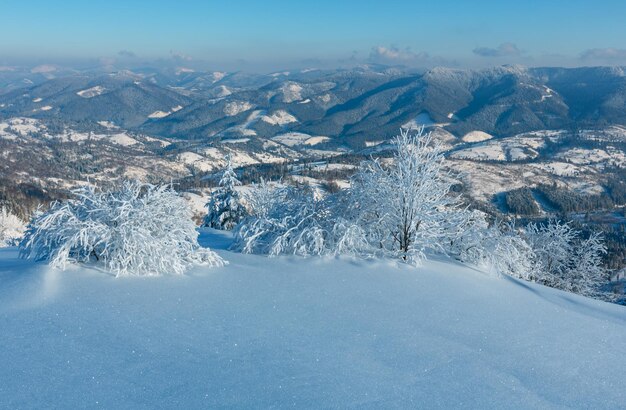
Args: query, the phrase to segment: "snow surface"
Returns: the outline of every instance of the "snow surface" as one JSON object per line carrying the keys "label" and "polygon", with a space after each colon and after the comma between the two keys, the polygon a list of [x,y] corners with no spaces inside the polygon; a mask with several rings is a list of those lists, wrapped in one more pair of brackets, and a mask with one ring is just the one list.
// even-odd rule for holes
{"label": "snow surface", "polygon": [[112,135],[108,140],[116,144],[124,146],[131,146],[139,143],[138,141],[124,133],[117,133],[119,134]]}
{"label": "snow surface", "polygon": [[81,97],[86,98],[92,98],[99,95],[103,94],[106,90],[103,86],[96,86],[88,89],[82,90],[77,92],[76,94]]}
{"label": "snow surface", "polygon": [[271,115],[266,115],[261,117],[261,120],[268,123],[272,125],[285,125],[294,122],[298,121],[296,117],[284,110],[277,110]]}
{"label": "snow surface", "polygon": [[93,268],[77,267],[62,271],[19,259],[14,247],[0,251],[0,408],[283,408],[621,408],[626,400],[623,378],[625,364],[626,308],[511,279],[494,277],[449,261],[429,261],[419,270],[395,263],[340,259],[269,258],[228,252],[229,234],[206,230],[200,240],[231,262],[227,267],[206,269],[199,266],[183,277],[115,278]]}
{"label": "snow surface", "polygon": [[228,116],[233,116],[238,114],[249,110],[253,108],[252,104],[248,102],[234,101],[236,102],[231,102],[225,105],[224,108],[224,113]]}
{"label": "snow surface", "polygon": [[163,118],[170,115],[172,113],[169,111],[166,112],[157,110],[157,111],[154,112],[148,115],[148,118],[152,119]]}
{"label": "snow surface", "polygon": [[462,138],[462,140],[466,142],[479,142],[491,139],[493,138],[493,136],[487,133],[480,131],[472,131],[465,134]]}
{"label": "snow surface", "polygon": [[299,101],[303,99],[301,92],[303,91],[303,88],[299,83],[289,81],[282,85],[280,89],[283,94],[283,102],[288,103]]}
{"label": "snow surface", "polygon": [[304,133],[296,132],[288,132],[288,133],[277,135],[271,139],[280,143],[290,147],[301,146],[313,146],[330,140],[330,138],[325,136],[312,136],[308,134]]}

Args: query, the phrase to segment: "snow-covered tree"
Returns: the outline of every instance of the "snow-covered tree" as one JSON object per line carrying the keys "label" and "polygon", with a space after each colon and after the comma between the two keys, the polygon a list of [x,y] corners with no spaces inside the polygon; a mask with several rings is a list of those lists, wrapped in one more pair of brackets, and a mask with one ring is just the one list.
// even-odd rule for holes
{"label": "snow-covered tree", "polygon": [[216,229],[231,230],[246,216],[246,210],[240,200],[240,196],[235,187],[240,186],[241,182],[237,178],[236,174],[233,169],[230,155],[228,155],[226,168],[219,182],[219,187],[213,192],[207,205],[208,211],[205,221],[205,226],[211,227]]}
{"label": "snow-covered tree", "polygon": [[359,225],[367,232],[368,240],[373,246],[384,250],[386,254],[398,257],[415,264],[419,263],[425,256],[426,250],[444,250],[447,243],[465,229],[469,215],[461,205],[460,198],[450,192],[454,181],[444,167],[444,158],[441,145],[421,128],[415,135],[403,130],[394,140],[397,150],[390,165],[383,165],[378,159],[363,164],[352,180],[351,192]]}
{"label": "snow-covered tree", "polygon": [[198,232],[192,218],[192,214],[184,199],[169,187],[131,182],[125,182],[118,191],[102,191],[90,186],[73,190],[74,199],[53,203],[49,209],[34,216],[20,245],[21,257],[48,262],[53,266],[63,268],[69,263],[97,263],[118,276],[134,275],[182,274],[187,268],[196,263],[220,266],[225,263],[218,255],[208,249],[201,248],[197,241]]}
{"label": "snow-covered tree", "polygon": [[570,284],[569,289],[573,292],[592,297],[607,296],[602,288],[606,283],[609,275],[607,269],[603,266],[602,255],[607,253],[607,249],[604,243],[602,235],[598,233],[592,233],[588,238],[583,240],[579,243],[574,256],[574,265],[571,271]]}
{"label": "snow-covered tree", "polygon": [[251,208],[251,216],[243,221],[236,231],[234,248],[242,251],[275,255],[286,253],[304,255],[335,254],[352,254],[364,256],[380,255],[398,257],[415,264],[423,259],[427,250],[446,251],[451,241],[463,232],[471,215],[461,206],[459,198],[451,193],[452,180],[443,167],[444,159],[440,145],[421,129],[415,136],[403,131],[394,141],[398,150],[389,166],[373,160],[363,164],[352,180],[351,189],[317,199],[311,189],[294,187],[270,188],[264,184],[254,189],[247,200]]}
{"label": "snow-covered tree", "polygon": [[4,207],[0,211],[0,247],[13,246],[17,245],[24,234],[25,228],[25,223],[19,218]]}
{"label": "snow-covered tree", "polygon": [[277,205],[277,201],[280,199],[280,195],[277,195],[280,191],[262,178],[260,184],[253,184],[250,191],[245,196],[245,202],[248,204],[249,214],[258,217],[266,217],[273,208]]}
{"label": "snow-covered tree", "polygon": [[528,224],[524,236],[536,255],[536,281],[545,285],[589,296],[598,296],[601,292],[601,287],[608,282],[608,273],[602,265],[602,255],[607,252],[601,234],[593,233],[586,239],[581,239],[581,232],[572,228],[570,224],[552,220],[544,224]]}

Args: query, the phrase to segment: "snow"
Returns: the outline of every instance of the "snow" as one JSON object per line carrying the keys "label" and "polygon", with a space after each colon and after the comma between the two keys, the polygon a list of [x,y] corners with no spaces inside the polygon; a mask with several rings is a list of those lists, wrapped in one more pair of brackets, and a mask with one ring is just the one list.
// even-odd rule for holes
{"label": "snow", "polygon": [[537,135],[533,133],[517,135],[512,137],[495,140],[490,140],[493,136],[479,131],[474,131],[465,135],[462,139],[466,142],[482,142],[457,151],[452,154],[452,157],[479,160],[504,161],[517,161],[533,159],[537,158],[539,154],[538,150],[544,146],[546,137],[541,135]]}
{"label": "snow", "polygon": [[411,130],[417,130],[423,127],[427,128],[434,127],[442,127],[448,125],[448,123],[436,123],[427,112],[422,112],[412,119],[401,126],[401,128]]}
{"label": "snow", "polygon": [[268,116],[266,115],[261,117],[261,120],[268,123],[272,125],[279,125],[281,126],[298,121],[296,117],[284,110],[276,110],[272,115]]}
{"label": "snow", "polygon": [[607,145],[606,150],[600,149],[594,149],[574,148],[560,153],[556,155],[557,158],[565,160],[577,165],[605,163],[615,166],[622,166],[626,165],[626,156],[623,151]]}
{"label": "snow", "polygon": [[253,108],[252,104],[248,102],[235,101],[228,103],[224,106],[224,113],[228,116],[234,116],[238,114],[249,110]]}
{"label": "snow", "polygon": [[465,134],[461,139],[465,142],[479,142],[491,139],[493,138],[493,136],[487,133],[480,131],[472,131]]}
{"label": "snow", "polygon": [[301,92],[303,91],[303,87],[299,84],[294,82],[289,81],[284,83],[280,89],[283,94],[283,102],[288,103],[299,101],[303,100]]}
{"label": "snow", "polygon": [[451,154],[451,158],[476,160],[495,161],[506,161],[506,154],[501,144],[499,142],[494,144],[482,145],[457,151]]}
{"label": "snow", "polygon": [[281,134],[276,136],[272,138],[272,140],[291,147],[304,144],[308,140],[313,137],[311,135],[303,133],[295,132],[288,132],[290,133]]}
{"label": "snow", "polygon": [[170,115],[172,113],[169,111],[166,112],[157,110],[157,111],[154,112],[148,115],[148,118],[154,119],[159,118],[163,118]]}
{"label": "snow", "polygon": [[330,138],[325,136],[316,136],[307,139],[304,141],[304,145],[308,145],[311,146],[319,144],[330,140]]}
{"label": "snow", "polygon": [[222,72],[216,71],[211,74],[213,82],[214,83],[219,81],[223,79],[227,74],[226,72]]}
{"label": "snow", "polygon": [[181,105],[177,105],[179,106],[174,107],[169,111],[162,111],[158,110],[148,115],[148,118],[154,119],[163,118],[168,116],[174,112],[176,112],[182,109],[183,108]]}
{"label": "snow", "polygon": [[88,89],[82,90],[77,92],[76,94],[81,97],[86,98],[92,98],[99,95],[103,94],[106,90],[103,86],[96,86]]}
{"label": "snow", "polygon": [[62,271],[18,259],[15,248],[0,250],[0,395],[1,408],[71,408],[100,406],[106,408],[285,408],[461,408],[622,408],[626,396],[621,382],[626,359],[622,351],[626,333],[625,308],[506,278],[497,278],[446,260],[429,260],[419,271],[402,264],[344,259],[267,258],[224,251],[230,241],[228,234],[208,230],[199,239],[231,262],[228,266],[210,269],[197,267],[184,277],[117,278],[84,266]]}
{"label": "snow", "polygon": [[118,133],[109,137],[109,141],[119,145],[126,146],[131,146],[139,143],[138,141],[124,133]]}
{"label": "snow", "polygon": [[[184,164],[192,166],[204,172],[211,171],[216,168],[218,164],[198,154],[191,152],[184,152],[178,155],[178,161],[183,162]],[[219,158],[222,158],[221,153]]]}
{"label": "snow", "polygon": [[109,129],[114,129],[119,128],[118,126],[113,123],[115,122],[109,121],[98,121],[97,123],[103,127]]}
{"label": "snow", "polygon": [[43,131],[47,128],[38,121],[38,120],[30,118],[20,117],[10,118],[6,123],[0,123],[0,132],[5,133],[11,132],[12,133],[24,137],[36,132]]}
{"label": "snow", "polygon": [[216,87],[217,91],[218,90],[216,94],[217,97],[224,97],[228,96],[232,94],[232,91],[227,87],[223,85]]}
{"label": "snow", "polygon": [[248,138],[238,138],[234,139],[227,139],[219,141],[223,144],[225,143],[229,144],[233,144],[246,143],[250,141],[250,139]]}

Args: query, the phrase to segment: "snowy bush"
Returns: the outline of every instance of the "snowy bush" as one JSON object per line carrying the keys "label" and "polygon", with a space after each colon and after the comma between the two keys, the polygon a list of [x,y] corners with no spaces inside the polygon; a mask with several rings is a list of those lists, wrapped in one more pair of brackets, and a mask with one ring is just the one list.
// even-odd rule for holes
{"label": "snowy bush", "polygon": [[607,252],[600,234],[593,233],[586,239],[581,239],[581,232],[574,229],[569,224],[558,221],[550,221],[544,224],[531,223],[524,229],[517,229],[511,224],[495,224],[488,227],[485,221],[479,221],[461,235],[454,253],[463,261],[486,267],[500,273],[552,287],[592,297],[611,299],[602,289],[608,281],[608,274],[602,263],[602,255]]}
{"label": "snowy bush", "polygon": [[210,200],[207,204],[208,212],[205,221],[205,226],[225,230],[232,230],[246,215],[246,209],[241,203],[239,194],[234,187],[242,185],[237,178],[232,166],[231,157],[227,156],[227,165],[219,183],[219,187],[211,194]]}
{"label": "snowy bush", "polygon": [[3,207],[0,211],[0,247],[13,246],[17,245],[24,234],[25,228],[25,223],[15,215]]}
{"label": "snowy bush", "polygon": [[489,225],[483,216],[478,212],[474,212],[467,230],[454,242],[453,252],[462,261],[483,267],[498,274],[504,274],[531,281],[535,280],[536,256],[529,244],[520,236],[519,231],[513,224],[497,223]]}
{"label": "snowy bush", "polygon": [[233,249],[246,253],[255,253],[272,255],[291,254],[304,256],[346,254],[356,253],[367,246],[364,240],[364,232],[357,226],[338,216],[335,197],[317,198],[309,187],[299,187],[287,186],[271,187],[263,181],[259,186],[254,187],[246,198],[251,210],[251,215],[242,222],[235,230],[235,238]]}
{"label": "snowy bush", "polygon": [[56,267],[64,268],[68,263],[94,262],[100,264],[118,276],[135,275],[182,274],[191,264],[200,263],[219,267],[225,263],[217,254],[198,245],[196,227],[192,220],[191,212],[183,198],[170,188],[132,182],[126,182],[116,191],[104,192],[92,187],[82,187],[73,191],[75,198],[63,203],[55,202],[48,211],[36,215],[31,222],[20,245],[21,257],[45,261]]}
{"label": "snowy bush", "polygon": [[236,228],[233,248],[246,253],[256,253],[273,255],[284,254],[296,254],[304,256],[323,254],[325,245],[325,233],[321,223],[323,209],[322,202],[316,201],[311,190],[287,186],[271,188],[263,182],[259,187],[255,187],[249,195],[249,201],[253,215],[246,219]]}

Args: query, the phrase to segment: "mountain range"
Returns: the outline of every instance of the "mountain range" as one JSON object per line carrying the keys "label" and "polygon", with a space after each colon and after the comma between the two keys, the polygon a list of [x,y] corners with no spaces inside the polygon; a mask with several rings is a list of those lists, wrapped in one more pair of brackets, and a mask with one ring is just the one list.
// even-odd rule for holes
{"label": "mountain range", "polygon": [[23,87],[13,71],[10,76],[1,71],[0,118],[27,117],[78,124],[83,128],[104,120],[129,130],[173,139],[213,141],[231,138],[258,137],[267,139],[290,132],[327,137],[327,142],[335,147],[363,148],[367,141],[386,140],[407,124],[440,124],[442,128],[460,138],[472,131],[481,131],[497,137],[507,137],[524,132],[610,125],[626,125],[626,77],[621,67],[564,68],[528,68],[517,66],[504,66],[481,70],[467,70],[436,68],[424,72],[372,65],[340,70],[302,70],[261,75],[215,72],[197,72],[189,69],[120,71],[106,74],[85,72],[62,75]]}

